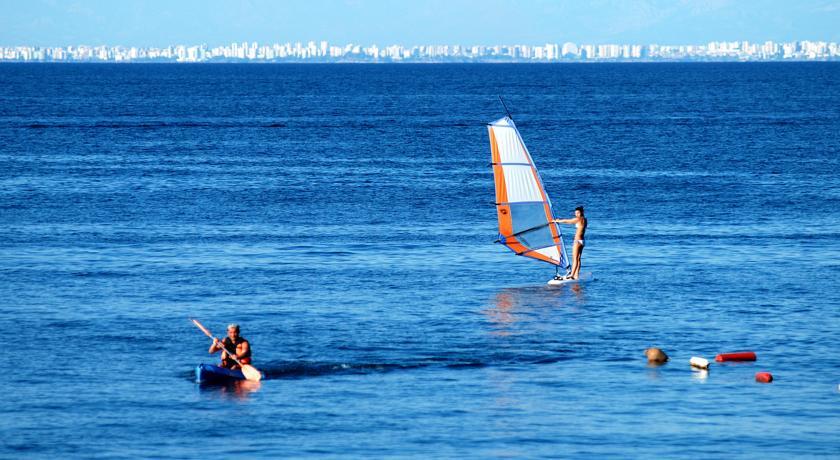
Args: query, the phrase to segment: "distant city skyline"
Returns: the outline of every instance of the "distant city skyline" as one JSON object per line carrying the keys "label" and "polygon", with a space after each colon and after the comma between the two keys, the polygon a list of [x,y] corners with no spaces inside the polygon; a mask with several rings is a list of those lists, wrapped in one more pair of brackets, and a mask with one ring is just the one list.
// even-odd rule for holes
{"label": "distant city skyline", "polygon": [[840,42],[840,0],[804,0],[795,2],[775,0],[642,0],[636,1],[596,0],[585,2],[566,0],[417,0],[409,2],[393,2],[382,0],[181,0],[126,0],[117,2],[102,0],[0,0],[0,46],[66,47],[82,44],[133,47],[165,47],[175,43],[221,46],[245,39],[261,43],[325,41],[332,43],[356,43],[368,45],[375,43],[431,44],[440,43],[515,43],[535,45],[541,43],[651,43],[696,44],[714,41],[789,42],[798,40]]}
{"label": "distant city skyline", "polygon": [[602,62],[625,61],[725,61],[840,60],[840,45],[834,42],[814,41],[774,42],[752,43],[748,41],[720,41],[697,45],[637,44],[578,44],[573,42],[549,43],[542,45],[421,45],[405,46],[396,44],[384,46],[352,44],[334,44],[324,41],[278,43],[236,42],[224,46],[190,45],[179,44],[162,47],[89,46],[47,47],[28,46],[0,47],[0,62],[166,62],[187,63],[210,62],[463,62]]}

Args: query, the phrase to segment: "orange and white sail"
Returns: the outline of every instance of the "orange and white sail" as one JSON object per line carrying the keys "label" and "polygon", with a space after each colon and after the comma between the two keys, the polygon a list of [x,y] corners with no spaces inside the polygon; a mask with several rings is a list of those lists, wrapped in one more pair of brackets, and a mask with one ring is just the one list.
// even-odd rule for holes
{"label": "orange and white sail", "polygon": [[496,197],[495,201],[499,226],[499,241],[519,255],[547,262],[559,267],[568,269],[569,263],[559,226],[552,222],[553,214],[550,200],[544,189],[540,176],[515,124],[511,118],[505,117],[488,124]]}

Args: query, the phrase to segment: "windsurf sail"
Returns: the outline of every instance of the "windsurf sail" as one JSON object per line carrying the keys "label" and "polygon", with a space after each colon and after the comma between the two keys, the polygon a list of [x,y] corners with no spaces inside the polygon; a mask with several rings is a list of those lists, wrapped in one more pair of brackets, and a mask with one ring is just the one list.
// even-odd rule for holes
{"label": "windsurf sail", "polygon": [[545,190],[538,172],[517,128],[510,117],[505,117],[488,124],[492,161],[495,183],[495,202],[499,226],[499,243],[503,244],[519,255],[550,263],[560,268],[569,269],[569,262],[558,224],[552,223],[553,215],[551,203]]}

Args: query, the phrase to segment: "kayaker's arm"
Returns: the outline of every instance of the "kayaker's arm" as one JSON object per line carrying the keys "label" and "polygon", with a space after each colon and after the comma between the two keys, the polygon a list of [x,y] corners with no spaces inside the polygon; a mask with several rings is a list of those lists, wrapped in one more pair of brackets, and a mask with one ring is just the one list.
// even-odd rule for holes
{"label": "kayaker's arm", "polygon": [[239,359],[241,359],[246,356],[247,356],[250,351],[250,347],[249,343],[246,341],[240,344],[242,351],[240,353],[238,349],[237,348],[237,352],[235,356]]}
{"label": "kayaker's arm", "polygon": [[237,354],[232,353],[225,347],[225,343],[216,339],[209,349],[209,353],[212,354],[216,353],[218,351],[222,351],[222,359],[226,359],[226,356],[233,355],[238,358]]}
{"label": "kayaker's arm", "polygon": [[211,355],[223,349],[221,342],[216,339],[214,339],[213,344],[212,342],[211,346],[208,351]]}

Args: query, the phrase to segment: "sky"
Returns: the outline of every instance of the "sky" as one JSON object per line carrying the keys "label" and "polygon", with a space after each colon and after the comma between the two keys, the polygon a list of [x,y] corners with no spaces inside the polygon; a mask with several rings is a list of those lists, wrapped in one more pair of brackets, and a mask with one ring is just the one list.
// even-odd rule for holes
{"label": "sky", "polygon": [[670,0],[578,0],[172,0],[0,0],[0,46],[57,46],[80,45],[164,46],[174,44],[205,44],[212,46],[236,42],[283,43],[327,40],[332,43],[424,45],[429,44],[525,44],[564,43],[704,44],[713,41],[774,41],[815,40],[840,42],[840,0]]}

